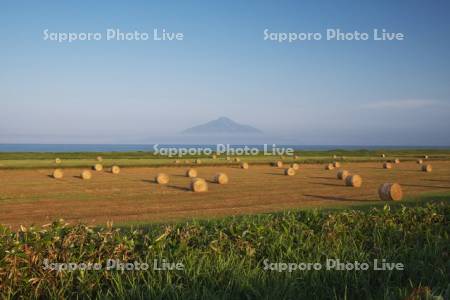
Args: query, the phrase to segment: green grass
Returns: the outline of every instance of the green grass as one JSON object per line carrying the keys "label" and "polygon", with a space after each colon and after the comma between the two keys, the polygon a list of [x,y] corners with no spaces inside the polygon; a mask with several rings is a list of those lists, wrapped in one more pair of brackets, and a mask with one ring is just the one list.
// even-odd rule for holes
{"label": "green grass", "polygon": [[[193,221],[170,224],[153,224],[119,227],[105,227],[67,226],[61,221],[44,228],[24,228],[16,233],[0,226],[0,294],[3,299],[20,298],[169,299],[404,299],[447,299],[450,295],[449,233],[450,197],[449,193],[412,199],[404,204],[395,204],[369,208],[365,206],[346,209],[309,210],[224,218],[215,220]],[[186,270],[178,271],[86,271],[60,272],[43,270],[43,261],[46,257],[51,262],[97,262],[105,264],[106,259],[113,258],[131,262],[148,262],[152,265],[154,259],[183,263]],[[342,271],[330,270],[281,272],[264,270],[264,262],[324,262],[328,258],[337,258],[344,262],[371,262],[375,259],[385,259],[390,262],[399,262],[405,265],[405,271]]]}
{"label": "green grass", "polygon": [[[53,168],[57,166],[65,168],[76,167],[89,167],[96,163],[96,156],[102,156],[104,160],[103,164],[107,167],[117,164],[123,167],[168,166],[173,166],[175,158],[170,158],[156,155],[151,152],[110,152],[50,153],[9,153],[5,152],[0,154],[0,169]],[[429,155],[431,160],[446,160],[450,159],[450,149],[416,149],[378,150],[374,151],[366,150],[341,150],[337,149],[326,151],[297,151],[296,153],[299,157],[298,162],[303,163],[319,163],[330,162],[334,160],[332,156],[337,154],[339,161],[343,160],[353,162],[366,162],[370,161],[379,162],[386,160],[380,157],[381,153],[385,153],[388,160],[397,157],[404,161],[409,161],[414,160],[425,154]],[[278,156],[267,156],[262,154],[254,156],[241,156],[242,160],[255,164],[266,164],[281,158]],[[211,165],[234,164],[225,160],[225,156],[223,155],[216,160],[203,156],[199,156],[204,164]],[[179,159],[182,164],[190,165],[193,162],[187,163],[183,162],[186,160],[191,160],[198,157],[186,156]],[[60,165],[55,164],[54,160],[57,156],[63,160]],[[295,161],[290,157],[286,157],[283,161],[290,162]]]}

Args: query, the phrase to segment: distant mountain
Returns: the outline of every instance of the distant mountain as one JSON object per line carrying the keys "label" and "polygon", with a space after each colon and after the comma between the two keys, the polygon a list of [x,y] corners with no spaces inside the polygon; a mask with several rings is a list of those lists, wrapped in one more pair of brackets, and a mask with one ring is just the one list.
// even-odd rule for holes
{"label": "distant mountain", "polygon": [[226,117],[221,117],[217,119],[182,131],[182,134],[197,135],[257,135],[262,134],[262,131],[258,129],[248,125],[240,124]]}

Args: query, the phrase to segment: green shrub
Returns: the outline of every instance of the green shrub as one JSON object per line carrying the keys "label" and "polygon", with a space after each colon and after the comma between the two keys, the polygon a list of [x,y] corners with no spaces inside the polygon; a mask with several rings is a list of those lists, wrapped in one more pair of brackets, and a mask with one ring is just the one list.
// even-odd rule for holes
{"label": "green shrub", "polygon": [[[329,212],[309,211],[227,218],[220,220],[193,222],[171,225],[150,225],[137,228],[118,228],[110,226],[95,228],[82,225],[71,226],[59,221],[42,228],[22,228],[16,232],[0,226],[0,293],[3,298],[30,298],[51,299],[55,298],[168,299],[209,299],[213,298],[234,299],[380,299],[429,298],[442,299],[449,296],[449,205],[444,202],[412,207],[406,207],[363,210],[346,210]],[[405,265],[405,271],[338,271],[332,270],[280,272],[264,270],[264,260],[271,262],[324,262],[328,258],[337,258],[344,262],[371,262],[375,259],[385,259],[389,262],[399,262]],[[117,259],[123,262],[148,262],[151,267],[147,271],[89,270],[64,271],[44,270],[44,259],[57,263],[82,262],[100,263],[104,268],[107,259]],[[182,262],[185,270],[158,271],[151,268],[155,259],[160,262],[164,259],[168,262]]]}

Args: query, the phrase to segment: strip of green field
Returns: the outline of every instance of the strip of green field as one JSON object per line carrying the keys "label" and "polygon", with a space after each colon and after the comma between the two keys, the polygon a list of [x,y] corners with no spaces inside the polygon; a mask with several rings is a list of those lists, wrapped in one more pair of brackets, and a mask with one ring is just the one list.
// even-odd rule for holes
{"label": "strip of green field", "polygon": [[[246,156],[242,155],[230,156],[231,161],[227,160],[225,155],[218,156],[216,160],[209,156],[197,156],[169,157],[157,155],[151,152],[113,152],[47,153],[0,153],[0,169],[54,168],[57,167],[65,168],[78,167],[90,167],[95,163],[98,156],[103,158],[102,164],[106,167],[117,165],[124,167],[143,167],[174,166],[177,159],[179,165],[191,165],[195,163],[194,159],[201,159],[201,164],[213,165],[236,164],[232,159],[238,157],[243,161],[249,162],[255,164],[267,164],[281,159],[285,162],[314,163],[321,163],[334,161],[363,162],[379,162],[391,159],[398,158],[404,161],[413,161],[427,154],[430,160],[450,160],[450,150],[441,149],[393,150],[378,150],[374,151],[364,150],[341,150],[340,149],[327,151],[296,151],[295,156],[299,156],[294,159],[294,156],[257,155]],[[54,160],[57,158],[61,159],[61,163],[57,164]],[[381,158],[381,154],[386,154],[385,158]]]}
{"label": "strip of green field", "polygon": [[[16,233],[0,226],[0,296],[5,299],[20,298],[159,299],[405,299],[446,299],[450,296],[449,227],[450,207],[448,194],[439,197],[430,195],[428,199],[417,199],[409,205],[389,205],[368,209],[310,210],[237,217],[206,221],[195,221],[172,224],[156,224],[130,228],[69,226],[57,221],[45,229],[24,228]],[[49,263],[73,263],[75,270],[44,270],[45,260]],[[134,270],[107,269],[108,259],[133,264]],[[98,263],[101,269],[81,271],[79,263]],[[181,264],[179,270],[159,270],[164,262]],[[355,270],[357,264],[367,263],[368,270]],[[150,265],[147,270],[136,270],[136,266]],[[63,268],[62,264],[52,266]],[[381,262],[388,263],[389,269]]]}

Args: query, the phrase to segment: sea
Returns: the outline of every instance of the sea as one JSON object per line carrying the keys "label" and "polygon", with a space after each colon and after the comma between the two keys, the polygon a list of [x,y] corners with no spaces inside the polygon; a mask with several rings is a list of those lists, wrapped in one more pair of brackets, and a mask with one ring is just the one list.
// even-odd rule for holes
{"label": "sea", "polygon": [[[0,144],[0,152],[85,152],[154,152],[154,144]],[[277,143],[276,147],[281,148],[291,148],[295,150],[304,150],[319,151],[334,150],[338,149],[343,150],[370,150],[383,149],[387,150],[392,149],[449,149],[449,146],[413,146],[409,145],[405,146],[399,145],[330,145],[278,145]],[[207,148],[216,149],[217,145],[199,144],[167,144],[165,145],[159,144],[159,148],[165,147],[176,148]],[[237,148],[246,146],[252,148],[263,149],[265,145],[231,145],[229,146]]]}

